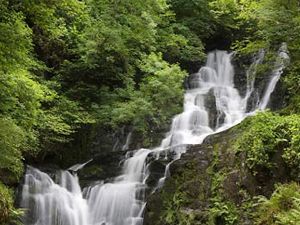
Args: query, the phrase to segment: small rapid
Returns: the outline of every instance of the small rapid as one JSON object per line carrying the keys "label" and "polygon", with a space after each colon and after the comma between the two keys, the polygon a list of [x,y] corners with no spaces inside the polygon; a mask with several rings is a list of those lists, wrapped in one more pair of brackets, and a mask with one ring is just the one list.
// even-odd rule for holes
{"label": "small rapid", "polygon": [[[184,111],[173,118],[171,128],[159,146],[153,149],[141,149],[129,154],[123,164],[122,174],[109,183],[102,183],[89,187],[84,197],[80,188],[77,176],[67,171],[61,171],[56,182],[48,175],[38,170],[28,166],[22,193],[21,207],[28,210],[24,219],[25,225],[143,225],[143,212],[146,204],[145,200],[147,187],[146,181],[150,174],[149,166],[152,161],[167,157],[169,161],[166,166],[164,176],[159,179],[156,188],[152,192],[162,187],[166,179],[170,175],[169,168],[173,162],[180,159],[182,153],[187,152],[187,146],[193,144],[201,144],[207,136],[227,129],[241,122],[244,118],[258,109],[262,110],[266,108],[272,93],[289,59],[286,44],[283,44],[278,53],[277,61],[267,86],[262,97],[258,99],[255,107],[249,110],[248,106],[251,94],[255,91],[254,87],[256,68],[263,61],[264,55],[263,50],[257,55],[247,74],[246,96],[242,96],[234,84],[234,69],[231,62],[233,54],[225,51],[214,51],[208,54],[206,65],[197,72],[189,77],[189,88],[184,95]],[[124,150],[128,148],[131,136],[130,132],[124,146]],[[80,169],[81,165],[73,167],[73,171]]]}

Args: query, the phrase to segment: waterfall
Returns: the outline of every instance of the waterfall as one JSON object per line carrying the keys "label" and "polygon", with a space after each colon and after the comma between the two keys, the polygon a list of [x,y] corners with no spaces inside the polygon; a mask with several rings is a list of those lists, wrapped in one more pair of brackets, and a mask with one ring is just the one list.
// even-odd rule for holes
{"label": "waterfall", "polygon": [[[254,59],[253,63],[250,66],[246,73],[247,79],[246,94],[243,101],[244,107],[243,105],[245,111],[246,110],[249,103],[249,99],[253,93],[254,91],[255,78],[257,70],[258,65],[259,65],[262,63],[265,56],[265,52],[262,48],[254,58]],[[252,107],[251,108],[252,111],[255,108],[257,108],[258,102],[259,99],[254,99],[254,103]],[[253,107],[254,105],[254,108]]]}
{"label": "waterfall", "polygon": [[274,90],[276,86],[276,85],[280,78],[283,72],[283,70],[288,64],[290,60],[288,53],[287,44],[285,43],[283,43],[280,48],[278,52],[278,54],[273,72],[272,73],[269,81],[259,105],[259,109],[264,110],[267,106],[269,102],[270,97]]}
{"label": "waterfall", "polygon": [[124,164],[122,176],[116,178],[114,182],[96,186],[90,189],[88,200],[89,206],[91,210],[90,213],[92,219],[91,224],[99,224],[120,225],[141,224],[142,222],[141,211],[143,207],[143,191],[145,187],[145,178],[147,177],[147,173],[145,165],[145,161],[151,150],[145,149],[141,149],[135,153],[134,156],[127,159]]}
{"label": "waterfall", "polygon": [[21,207],[26,209],[24,224],[45,225],[83,225],[88,224],[88,208],[86,200],[82,197],[82,193],[79,185],[77,176],[72,174],[67,171],[59,171],[58,176],[58,182],[56,183],[46,174],[32,167],[28,166],[26,175],[25,176],[25,182],[23,186],[22,194]]}
{"label": "waterfall", "polygon": [[[101,183],[88,188],[87,195],[83,196],[79,186],[77,176],[66,171],[61,171],[56,183],[46,174],[28,166],[23,189],[21,207],[28,209],[24,221],[26,225],[143,225],[143,211],[145,207],[145,201],[146,181],[149,175],[149,165],[151,161],[167,157],[169,161],[166,166],[164,176],[160,178],[154,191],[162,186],[169,173],[169,167],[176,160],[180,159],[181,154],[187,150],[187,145],[194,144],[201,144],[208,135],[225,130],[241,122],[247,115],[253,113],[247,111],[247,106],[250,96],[254,90],[254,83],[256,67],[263,59],[263,52],[255,59],[247,74],[248,78],[246,96],[241,96],[234,84],[234,70],[231,62],[232,54],[224,51],[215,51],[208,54],[206,65],[196,73],[191,75],[189,81],[189,87],[184,96],[184,111],[173,118],[171,128],[159,146],[153,149],[142,149],[135,151],[132,155],[128,154],[123,166],[122,174],[109,183]],[[264,110],[288,59],[286,45],[283,45],[279,51],[278,60],[258,108]],[[126,149],[132,134],[128,134],[124,149]],[[76,169],[82,165],[76,165]]]}
{"label": "waterfall", "polygon": [[129,149],[130,141],[131,143],[132,132],[130,131],[127,135],[125,144],[122,146],[121,150],[124,151],[128,150]]}

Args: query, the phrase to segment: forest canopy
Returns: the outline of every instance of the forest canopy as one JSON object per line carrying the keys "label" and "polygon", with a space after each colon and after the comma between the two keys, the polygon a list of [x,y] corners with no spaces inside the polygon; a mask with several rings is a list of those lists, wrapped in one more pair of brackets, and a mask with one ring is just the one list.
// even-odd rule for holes
{"label": "forest canopy", "polygon": [[260,1],[212,0],[195,0],[191,1],[171,0],[133,0],[123,1],[87,0],[83,1],[73,0],[42,0],[38,1],[28,0],[1,0],[0,9],[0,51],[1,95],[0,93],[1,127],[8,127],[1,134],[1,152],[7,152],[7,160],[14,160],[13,166],[7,167],[5,162],[0,165],[17,176],[20,176],[22,155],[34,155],[39,151],[55,149],[54,144],[72,141],[71,136],[81,127],[88,124],[94,124],[112,129],[124,125],[131,125],[145,135],[166,126],[174,114],[180,111],[183,89],[183,82],[187,74],[198,69],[204,59],[206,51],[214,48],[233,49],[243,54],[253,54],[261,48],[274,48],[284,41],[288,42],[294,62],[286,80],[287,87],[290,91],[290,97],[295,105],[297,88],[300,79],[295,75],[299,69],[299,48],[300,42],[297,37],[300,19],[298,1],[264,0]]}

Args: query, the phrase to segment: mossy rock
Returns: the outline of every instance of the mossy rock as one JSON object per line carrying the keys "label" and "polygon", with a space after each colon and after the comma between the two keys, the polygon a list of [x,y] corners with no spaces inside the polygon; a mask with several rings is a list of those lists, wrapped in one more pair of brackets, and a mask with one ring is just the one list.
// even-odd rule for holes
{"label": "mossy rock", "polygon": [[[237,141],[246,133],[250,130],[249,126],[253,127],[255,122],[259,116],[248,118],[239,125],[223,132],[207,137],[201,145],[190,146],[187,152],[182,155],[181,159],[173,163],[170,168],[171,176],[167,179],[164,187],[160,190],[149,197],[147,203],[144,224],[159,225],[188,224],[227,225],[243,224],[244,225],[251,225],[255,224],[254,215],[257,204],[257,196],[262,195],[268,197],[272,194],[277,183],[285,183],[295,179],[289,172],[287,165],[282,159],[284,145],[277,145],[273,155],[269,157],[269,162],[273,165],[271,168],[255,167],[255,170],[248,165],[249,153],[248,145],[245,145],[243,149],[238,151]],[[264,119],[262,124],[267,123]],[[249,136],[250,139],[254,137]]]}

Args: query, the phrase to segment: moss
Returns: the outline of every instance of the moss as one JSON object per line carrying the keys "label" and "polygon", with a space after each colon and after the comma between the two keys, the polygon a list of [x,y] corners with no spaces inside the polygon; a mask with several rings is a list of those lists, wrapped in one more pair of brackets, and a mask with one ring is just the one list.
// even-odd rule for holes
{"label": "moss", "polygon": [[97,165],[93,165],[91,166],[87,166],[85,169],[84,167],[81,173],[89,174],[89,176],[96,176],[102,173],[103,173],[103,168],[101,166]]}
{"label": "moss", "polygon": [[226,199],[226,196],[224,187],[224,183],[229,173],[227,166],[228,160],[225,163],[222,158],[226,155],[226,150],[230,149],[231,143],[227,142],[221,145],[221,143],[215,143],[213,149],[213,158],[212,163],[207,170],[208,174],[212,177],[211,190],[212,195],[210,199],[210,206],[208,210],[209,212],[209,217],[207,223],[209,225],[218,225],[225,224],[232,225],[236,224],[239,220],[239,216],[238,211],[234,203],[230,199]]}
{"label": "moss", "polygon": [[264,59],[262,63],[257,66],[256,77],[256,78],[261,79],[263,79],[269,76],[265,76],[271,73],[273,68],[274,68],[274,65],[276,62],[277,53],[274,51],[269,49],[266,53]]}
{"label": "moss", "polygon": [[182,225],[197,224],[198,212],[193,209],[197,208],[199,201],[204,201],[205,199],[203,184],[204,180],[201,180],[197,168],[197,161],[191,161],[186,164],[184,168],[179,175],[175,176],[169,183],[172,182],[175,188],[174,192],[164,191],[162,192],[163,204],[165,209],[162,213],[160,220],[165,224],[178,224]]}
{"label": "moss", "polygon": [[168,178],[163,188],[150,197],[148,201],[144,222],[144,224],[159,225],[167,225],[180,224],[184,225],[193,224],[204,224],[208,218],[208,214],[206,210],[210,193],[210,178],[206,171],[207,168],[210,163],[211,153],[213,151],[202,151],[202,148],[194,148],[189,150],[189,154],[184,154],[181,159],[173,163],[170,168],[171,177]]}
{"label": "moss", "polygon": [[300,96],[299,98],[300,90],[300,75],[299,77],[300,69],[300,60],[298,59],[292,58],[292,64],[288,67],[284,77],[283,78],[283,82],[284,86],[287,90],[287,93],[285,97],[288,103],[288,106],[282,111],[286,114],[289,114],[300,113]]}

